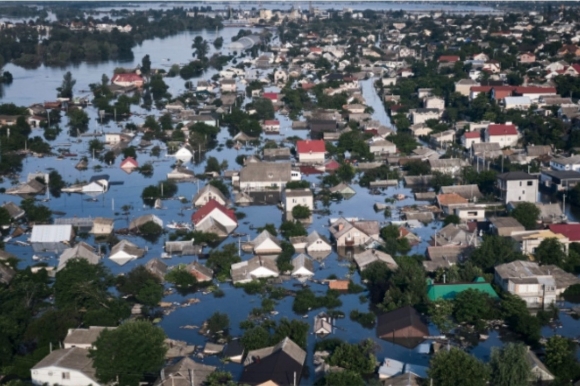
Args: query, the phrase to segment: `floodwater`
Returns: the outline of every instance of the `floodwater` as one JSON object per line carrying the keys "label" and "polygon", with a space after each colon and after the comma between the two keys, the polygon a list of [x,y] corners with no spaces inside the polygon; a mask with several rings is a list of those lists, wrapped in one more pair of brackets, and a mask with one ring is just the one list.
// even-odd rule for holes
{"label": "floodwater", "polygon": [[[126,228],[130,219],[153,212],[166,223],[173,221],[190,221],[192,211],[189,204],[183,204],[177,199],[163,201],[163,209],[158,210],[143,206],[140,194],[144,187],[165,179],[175,160],[162,152],[161,157],[151,157],[148,152],[138,153],[137,161],[141,164],[151,161],[154,165],[154,174],[149,179],[135,172],[128,175],[119,168],[120,158],[112,165],[104,165],[92,158],[88,151],[89,137],[82,137],[82,143],[71,143],[70,152],[78,155],[77,159],[28,158],[24,161],[21,179],[25,179],[28,173],[54,168],[69,182],[85,180],[96,174],[109,174],[112,184],[108,192],[93,199],[81,194],[62,194],[59,198],[51,197],[45,204],[55,211],[65,212],[64,217],[115,217],[115,229]],[[4,67],[14,75],[14,83],[4,88],[4,95],[0,102],[26,106],[56,98],[56,91],[66,71],[71,71],[76,81],[75,96],[89,95],[89,83],[99,83],[103,73],[110,77],[116,67],[134,68],[145,54],[151,55],[152,67],[168,69],[171,64],[187,63],[192,57],[191,42],[199,34],[211,43],[218,35],[224,37],[224,54],[237,29],[227,28],[220,31],[185,32],[172,37],[147,41],[134,49],[134,60],[127,62],[84,63],[63,68],[41,66],[36,69],[25,69],[9,64]],[[200,298],[200,303],[176,311],[162,319],[160,325],[170,338],[184,340],[192,344],[203,345],[206,339],[195,330],[181,329],[186,325],[201,325],[214,311],[227,312],[230,319],[230,332],[234,337],[241,334],[239,323],[247,319],[251,310],[260,306],[260,295],[248,295],[226,283],[219,286],[226,293],[223,299],[197,293],[185,296],[174,294],[167,297],[163,301],[179,302],[188,298]],[[401,185],[382,190],[377,196],[353,183],[356,195],[349,199],[331,205],[329,216],[314,215],[308,230],[328,236],[328,218],[343,216],[377,220],[386,224],[391,220],[399,220],[398,208],[406,205],[421,204],[413,199],[411,190]],[[351,310],[368,311],[368,303],[361,304],[358,295],[341,295],[345,317],[337,321],[334,336],[353,343],[369,338],[378,344],[377,358],[382,361],[385,356],[414,364],[427,365],[429,358],[412,350],[377,339],[374,330],[366,329],[347,318]],[[252,239],[257,235],[256,228],[268,223],[281,224],[283,213],[275,206],[251,206],[237,209],[248,216],[240,222],[236,232],[248,234]],[[133,242],[148,249],[148,253],[141,259],[119,266],[104,257],[103,262],[115,274],[126,273],[133,268],[161,255],[165,236],[154,243],[135,237],[127,237]],[[334,252],[323,260],[323,265],[316,263],[316,279],[324,279],[332,274],[344,279],[349,273],[348,263]],[[373,86],[374,78],[361,82],[365,101],[374,108],[373,118],[388,126],[392,125]],[[230,169],[239,167],[235,162],[236,155],[251,154],[258,150],[250,147],[237,150],[219,146],[204,155],[227,161]],[[282,318],[300,319],[312,325],[314,315],[321,310],[309,311],[307,319],[293,313],[291,307],[293,298],[288,297],[278,302],[276,309],[279,313],[271,318],[278,321]],[[492,347],[503,345],[497,331],[492,331],[488,340],[478,345],[472,352],[480,358],[487,359]],[[385,218],[382,212],[375,213],[371,205],[401,193],[408,197],[393,204],[392,218]],[[410,253],[424,253],[429,238],[442,224],[436,222],[413,231],[423,239]],[[289,136],[307,137],[307,131],[292,131],[290,119],[277,114],[282,126],[280,135],[266,136],[278,142]],[[21,266],[33,264],[31,247],[22,247],[10,241],[5,249],[21,258]],[[87,111],[91,118],[89,131],[117,132],[121,130],[116,124],[100,125],[94,108],[88,106]],[[198,183],[180,183],[177,195],[190,199],[205,182]],[[310,368],[310,377],[301,383],[306,385],[313,383],[312,351],[317,338],[309,334],[307,364]],[[184,90],[184,80],[177,78],[165,78],[170,93],[177,95]],[[564,314],[562,320],[564,327],[557,332],[574,337],[577,323]],[[418,7],[429,8],[432,4],[387,4],[367,3],[377,9]],[[241,365],[231,364],[224,365],[215,357],[207,357],[204,362],[231,370],[237,376],[241,371]],[[52,144],[57,149],[70,141],[66,128],[66,116],[60,125],[64,130]],[[132,106],[135,115],[130,120],[139,124],[147,114],[160,115],[156,109],[148,112],[139,107]],[[172,257],[166,261],[170,266],[194,261],[196,257]],[[73,167],[84,154],[89,158],[89,170],[79,171]],[[230,137],[226,128],[222,128],[217,140],[222,145]],[[321,175],[304,175],[303,179],[319,185]],[[20,202],[20,198],[0,193],[0,201]],[[187,166],[197,173],[203,173],[204,162],[199,164],[191,163]],[[326,292],[326,286],[311,283],[310,288],[318,294]],[[128,216],[119,215],[124,204],[132,207]],[[50,265],[56,265],[57,261],[54,254],[46,253]],[[297,281],[291,280],[281,285],[293,290]],[[210,70],[199,79],[209,79],[216,71]],[[238,243],[238,239],[230,237],[221,244]],[[351,278],[360,284],[360,275],[356,272]],[[438,335],[437,329],[430,325],[430,335]],[[5,180],[1,187],[8,188],[13,182]],[[546,337],[554,331],[546,328],[543,332]],[[32,136],[43,135],[41,131],[34,130]],[[242,260],[250,259],[250,254],[242,254]],[[92,236],[85,241],[94,245]],[[25,241],[27,236],[21,236],[18,240]],[[148,4],[144,7],[154,7],[158,4]],[[139,144],[138,136],[132,144]],[[210,55],[215,51],[211,44]],[[98,165],[102,170],[92,169]]]}

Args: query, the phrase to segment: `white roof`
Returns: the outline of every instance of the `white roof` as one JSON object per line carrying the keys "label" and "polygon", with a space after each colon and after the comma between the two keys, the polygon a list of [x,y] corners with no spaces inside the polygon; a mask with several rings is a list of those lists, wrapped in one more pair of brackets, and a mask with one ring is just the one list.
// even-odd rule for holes
{"label": "white roof", "polygon": [[49,243],[54,242],[70,241],[73,231],[72,225],[67,224],[65,225],[35,225],[32,230],[32,233],[30,239],[31,243]]}
{"label": "white roof", "polygon": [[504,100],[506,105],[513,104],[530,104],[531,102],[530,98],[526,96],[518,96],[512,97],[514,96],[510,97],[505,97]]}

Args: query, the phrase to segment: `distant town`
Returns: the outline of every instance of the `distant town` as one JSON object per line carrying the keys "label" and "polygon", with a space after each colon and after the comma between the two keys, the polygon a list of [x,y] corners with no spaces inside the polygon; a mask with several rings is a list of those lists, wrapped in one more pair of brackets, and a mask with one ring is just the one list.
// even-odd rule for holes
{"label": "distant town", "polygon": [[580,385],[580,23],[580,8],[573,3],[265,3],[78,3],[0,4],[0,385],[335,386]]}

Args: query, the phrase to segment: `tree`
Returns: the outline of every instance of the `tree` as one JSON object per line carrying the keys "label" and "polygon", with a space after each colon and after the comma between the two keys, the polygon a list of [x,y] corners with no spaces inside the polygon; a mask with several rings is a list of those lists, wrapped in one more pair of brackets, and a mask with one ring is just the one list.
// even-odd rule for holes
{"label": "tree", "polygon": [[210,254],[206,263],[206,266],[214,270],[216,277],[221,280],[229,277],[231,266],[233,264],[240,262],[241,260],[237,253],[237,248],[235,244],[228,244],[223,247],[221,251],[217,250],[213,250]]}
{"label": "tree", "polygon": [[198,284],[196,277],[186,270],[186,264],[179,264],[171,269],[165,276],[165,280],[175,285],[181,289],[188,289],[196,286],[197,282]]}
{"label": "tree", "polygon": [[153,99],[158,100],[165,96],[166,93],[169,87],[165,83],[161,75],[155,75],[151,77],[149,84],[149,85],[153,98]]}
{"label": "tree", "polygon": [[566,251],[564,245],[556,238],[548,238],[544,239],[536,249],[534,253],[537,262],[543,265],[555,265],[560,267],[564,266],[567,259]]}
{"label": "tree", "polygon": [[214,172],[219,174],[221,173],[221,169],[219,161],[214,157],[213,156],[208,158],[206,163],[205,170],[206,173]]}
{"label": "tree", "polygon": [[520,202],[511,213],[511,216],[515,218],[519,222],[528,230],[532,230],[537,228],[537,220],[540,214],[540,210],[534,203],[526,202]]}
{"label": "tree", "polygon": [[453,322],[451,318],[453,311],[454,306],[452,301],[443,299],[439,299],[428,304],[428,311],[431,321],[442,333],[446,333],[450,331],[453,327]]}
{"label": "tree", "polygon": [[412,176],[416,176],[427,175],[431,173],[431,169],[430,164],[421,160],[417,159],[418,160],[412,160],[404,164],[403,170],[407,171],[407,175]]}
{"label": "tree", "polygon": [[10,215],[6,208],[2,207],[0,207],[0,226],[6,226],[10,224],[12,220]]}
{"label": "tree", "polygon": [[579,371],[579,366],[576,360],[576,345],[567,338],[557,335],[549,338],[545,346],[546,358],[545,362],[547,366],[556,376],[558,380],[568,383],[572,380],[578,377]]}
{"label": "tree", "polygon": [[68,125],[73,129],[81,132],[85,132],[88,128],[89,118],[87,114],[84,110],[75,108],[70,110],[67,114],[69,121]]}
{"label": "tree", "polygon": [[76,81],[72,76],[71,71],[67,71],[63,77],[63,81],[61,85],[57,90],[58,92],[59,90],[59,97],[72,99],[73,95],[73,89],[76,83]]}
{"label": "tree", "polygon": [[164,341],[166,337],[162,329],[146,321],[131,321],[125,323],[113,330],[103,330],[94,344],[94,349],[89,349],[89,355],[93,360],[97,379],[103,383],[117,382],[121,385],[137,386],[146,374],[158,373],[164,364],[167,348]]}
{"label": "tree", "polygon": [[292,214],[293,218],[298,219],[305,219],[310,217],[311,215],[311,209],[306,206],[301,205],[297,205],[292,208]]}
{"label": "tree", "polygon": [[454,303],[454,315],[456,320],[461,323],[466,323],[473,324],[480,323],[482,320],[489,319],[492,310],[491,303],[489,296],[484,292],[472,289],[468,289],[461,292],[456,296]]}
{"label": "tree", "polygon": [[352,371],[345,370],[343,371],[332,371],[327,373],[324,378],[325,384],[327,386],[365,386],[365,381],[359,373]]}
{"label": "tree", "polygon": [[458,216],[454,214],[450,214],[445,217],[443,222],[443,226],[446,226],[450,224],[460,224],[461,220],[460,220],[459,216]]}
{"label": "tree", "polygon": [[223,370],[217,370],[208,375],[205,381],[205,386],[236,386],[239,384],[233,381],[233,377],[231,373],[227,371]]}
{"label": "tree", "polygon": [[472,253],[470,259],[471,262],[482,269],[487,272],[491,272],[496,265],[507,263],[517,260],[524,259],[524,256],[515,248],[513,240],[499,236],[485,235],[481,246]]}
{"label": "tree", "polygon": [[527,352],[528,348],[522,343],[509,343],[500,349],[493,347],[490,360],[491,376],[491,384],[499,386],[528,386],[532,377],[531,369],[527,359]]}
{"label": "tree", "polygon": [[376,358],[373,353],[373,342],[369,339],[357,344],[353,344],[343,343],[334,350],[327,363],[334,366],[338,366],[362,375],[371,374],[375,369]]}
{"label": "tree", "polygon": [[482,386],[486,386],[489,378],[489,371],[488,366],[471,355],[457,348],[452,347],[450,350],[441,350],[432,357],[428,371],[428,376],[433,382],[433,386],[457,386],[461,385]]}
{"label": "tree", "polygon": [[214,334],[227,329],[229,326],[229,316],[225,313],[216,312],[210,316],[210,317],[207,321],[207,327],[208,331]]}
{"label": "tree", "polygon": [[134,297],[136,301],[146,306],[153,307],[157,306],[163,297],[163,286],[159,278],[146,269],[142,264],[134,268],[126,275],[118,277],[118,288],[120,293]]}
{"label": "tree", "polygon": [[141,67],[140,69],[142,73],[142,74],[147,75],[150,73],[151,67],[151,62],[150,57],[147,53],[142,59]]}
{"label": "tree", "polygon": [[355,170],[353,166],[349,164],[343,164],[337,169],[336,173],[338,177],[339,177],[341,181],[350,182],[355,176]]}
{"label": "tree", "polygon": [[439,191],[441,187],[445,186],[449,186],[454,184],[454,177],[449,174],[444,173],[437,171],[436,171],[432,173],[431,185],[436,190],[434,191]]}
{"label": "tree", "polygon": [[270,345],[270,335],[268,331],[264,327],[260,326],[256,326],[246,330],[240,339],[241,344],[243,345],[246,352],[257,349],[267,347]]}
{"label": "tree", "polygon": [[307,350],[307,340],[309,329],[310,328],[309,324],[299,320],[290,320],[284,317],[278,324],[275,329],[271,341],[272,344],[277,344],[285,338],[288,337],[294,342],[298,345],[305,350]]}
{"label": "tree", "polygon": [[271,100],[267,98],[259,98],[253,102],[251,106],[255,111],[254,115],[257,119],[261,120],[274,119],[274,114],[275,112],[273,104]]}
{"label": "tree", "polygon": [[301,236],[305,236],[308,234],[304,226],[301,222],[284,221],[280,226],[280,230],[283,236],[287,239],[291,237]]}
{"label": "tree", "polygon": [[136,149],[134,146],[130,146],[123,149],[122,152],[124,159],[131,157],[135,159],[137,158],[137,154]]}

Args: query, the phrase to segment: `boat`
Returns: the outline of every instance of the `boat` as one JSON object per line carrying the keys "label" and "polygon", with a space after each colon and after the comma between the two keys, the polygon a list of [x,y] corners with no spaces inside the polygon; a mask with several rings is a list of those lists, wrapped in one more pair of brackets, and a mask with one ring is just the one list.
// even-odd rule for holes
{"label": "boat", "polygon": [[36,255],[36,254],[32,256],[32,258],[35,262],[36,261],[42,260],[42,257],[38,255]]}
{"label": "boat", "polygon": [[12,239],[12,236],[6,236],[3,240],[3,242],[7,243],[8,242]]}
{"label": "boat", "polygon": [[171,257],[171,255],[165,252],[164,251],[161,255],[161,258],[164,259],[170,259]]}
{"label": "boat", "polygon": [[177,230],[192,230],[192,228],[190,224],[183,222],[179,222],[173,221],[167,224],[167,228]]}
{"label": "boat", "polygon": [[397,194],[396,196],[395,194],[395,198],[400,201],[405,199],[407,197],[403,194]]}

